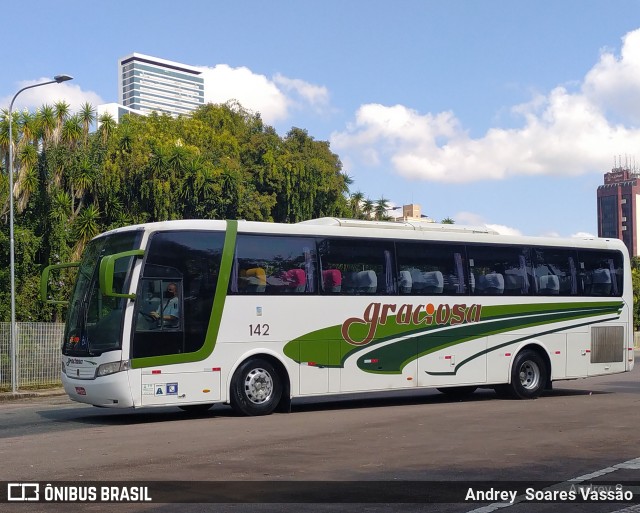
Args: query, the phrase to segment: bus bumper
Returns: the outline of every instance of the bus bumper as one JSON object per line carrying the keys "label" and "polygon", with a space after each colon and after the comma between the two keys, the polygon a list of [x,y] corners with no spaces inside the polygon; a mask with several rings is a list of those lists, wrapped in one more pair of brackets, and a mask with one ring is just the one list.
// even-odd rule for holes
{"label": "bus bumper", "polygon": [[68,377],[65,373],[62,374],[62,383],[69,398],[75,401],[101,407],[120,408],[132,408],[134,405],[129,386],[128,373],[124,371],[90,380],[76,379]]}

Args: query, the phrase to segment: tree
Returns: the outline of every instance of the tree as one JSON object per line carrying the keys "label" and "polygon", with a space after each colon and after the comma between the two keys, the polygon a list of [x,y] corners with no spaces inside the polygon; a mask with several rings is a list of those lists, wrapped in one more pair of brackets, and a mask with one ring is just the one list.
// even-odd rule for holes
{"label": "tree", "polygon": [[349,206],[351,217],[355,219],[359,219],[363,217],[362,209],[362,205],[365,198],[363,193],[360,191],[356,191],[349,196]]}
{"label": "tree", "polygon": [[[37,298],[39,270],[43,265],[78,259],[90,239],[98,233],[128,224],[183,218],[242,219],[268,221],[295,222],[314,217],[364,215],[357,206],[367,204],[361,192],[348,197],[348,188],[352,181],[342,170],[342,164],[327,142],[314,139],[306,130],[294,127],[282,138],[256,114],[249,111],[236,102],[201,107],[190,116],[174,118],[167,115],[125,116],[118,123],[108,114],[101,115],[96,132],[88,132],[96,116],[92,106],[86,102],[75,114],[65,102],[56,102],[53,106],[43,105],[35,114],[14,112],[15,128],[14,136],[16,180],[14,190],[20,215],[16,220],[16,252],[26,259],[20,273],[22,284],[17,306],[18,319],[44,320],[55,318],[63,311],[41,306]],[[7,111],[0,118],[0,167],[6,171],[0,175],[0,239],[8,241],[8,178],[6,173],[9,144]],[[0,291],[8,289],[8,251],[0,247]],[[71,277],[64,274],[55,288],[60,298],[70,295]],[[0,292],[0,321],[8,317]],[[370,205],[367,216],[373,215],[373,201]]]}
{"label": "tree", "polygon": [[16,200],[16,206],[19,213],[25,209],[32,194],[36,193],[39,183],[39,177],[37,167],[37,162],[39,157],[37,149],[32,143],[21,148],[17,157],[19,171],[14,184],[14,197]]}
{"label": "tree", "polygon": [[74,259],[79,259],[86,244],[89,240],[97,235],[100,231],[99,221],[100,213],[95,205],[91,205],[80,212],[75,221],[73,227],[75,231],[76,241],[73,253]]}
{"label": "tree", "polygon": [[[116,122],[112,115],[108,113],[105,113],[100,116],[99,121],[99,127],[98,132],[100,137],[103,144],[106,145],[108,140],[110,136],[114,131],[116,126]],[[82,116],[83,124],[88,127],[87,121],[88,117]]]}
{"label": "tree", "polygon": [[38,122],[36,116],[25,110],[20,113],[19,124],[21,135],[19,142],[20,145],[24,146],[28,144],[37,145],[39,137],[38,130]]}
{"label": "tree", "polygon": [[76,115],[67,118],[64,122],[61,129],[60,138],[61,142],[67,146],[73,149],[78,145],[83,135],[83,131],[80,116]]}
{"label": "tree", "polygon": [[366,198],[362,203],[362,213],[365,219],[370,219],[372,218],[374,214],[375,204],[370,198]]}
{"label": "tree", "polygon": [[65,101],[59,101],[54,104],[54,113],[56,122],[55,127],[54,134],[54,138],[55,142],[58,142],[61,136],[62,131],[62,127],[64,123],[68,117],[70,113],[70,105]]}
{"label": "tree", "polygon": [[455,224],[455,220],[449,217],[445,217],[441,222],[441,224]]}
{"label": "tree", "polygon": [[[91,125],[96,119],[96,113],[92,105],[87,102],[85,102],[81,107],[80,111],[78,115],[82,124],[83,139],[83,143],[86,147],[88,139],[89,129]],[[114,122],[113,118],[108,114],[106,113],[102,116],[109,116],[112,122]]]}
{"label": "tree", "polygon": [[389,207],[389,203],[387,199],[382,197],[375,203],[374,210],[374,216],[376,220],[388,220],[391,218],[388,214]]}
{"label": "tree", "polygon": [[43,105],[38,111],[36,115],[39,130],[42,135],[43,148],[49,146],[54,140],[55,131],[57,124],[56,112],[53,106],[47,105]]}

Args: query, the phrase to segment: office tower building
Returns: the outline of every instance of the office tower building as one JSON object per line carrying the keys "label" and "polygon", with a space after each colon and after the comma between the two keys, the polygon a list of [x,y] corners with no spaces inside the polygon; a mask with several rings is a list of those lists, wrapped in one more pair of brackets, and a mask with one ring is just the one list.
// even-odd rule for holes
{"label": "office tower building", "polygon": [[604,184],[598,187],[597,194],[598,236],[608,238],[619,238],[625,243],[631,256],[637,256],[639,252],[638,245],[639,241],[638,232],[640,225],[640,220],[638,216],[638,196],[640,192],[639,175],[626,168],[618,167],[604,174]]}
{"label": "office tower building", "polygon": [[148,114],[154,111],[161,113],[167,113],[173,116],[189,113],[204,104],[204,79],[199,68],[167,60],[136,53],[119,59],[119,104],[133,111],[143,114]]}

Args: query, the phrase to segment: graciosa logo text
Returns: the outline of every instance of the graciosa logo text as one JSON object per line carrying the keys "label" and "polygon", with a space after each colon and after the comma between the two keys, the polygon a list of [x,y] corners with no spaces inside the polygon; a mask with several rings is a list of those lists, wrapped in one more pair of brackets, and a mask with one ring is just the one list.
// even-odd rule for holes
{"label": "graciosa logo text", "polygon": [[[365,309],[362,317],[353,317],[344,321],[341,328],[341,333],[344,340],[351,345],[362,346],[370,343],[375,338],[377,327],[386,324],[389,319],[393,319],[396,325],[403,326],[426,326],[435,325],[439,326],[478,322],[481,318],[482,305],[478,304],[456,304],[452,305],[446,304],[435,305],[430,303],[423,305],[370,303]],[[366,333],[362,339],[350,335],[351,326],[365,326]]]}

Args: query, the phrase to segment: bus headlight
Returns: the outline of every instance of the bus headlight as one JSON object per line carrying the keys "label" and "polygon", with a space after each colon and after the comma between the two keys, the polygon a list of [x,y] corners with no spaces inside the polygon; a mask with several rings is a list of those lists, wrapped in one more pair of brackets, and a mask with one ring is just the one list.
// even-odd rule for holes
{"label": "bus headlight", "polygon": [[130,363],[129,359],[124,361],[119,361],[107,363],[101,365],[97,368],[96,373],[96,377],[99,377],[108,375],[122,371],[130,370]]}

